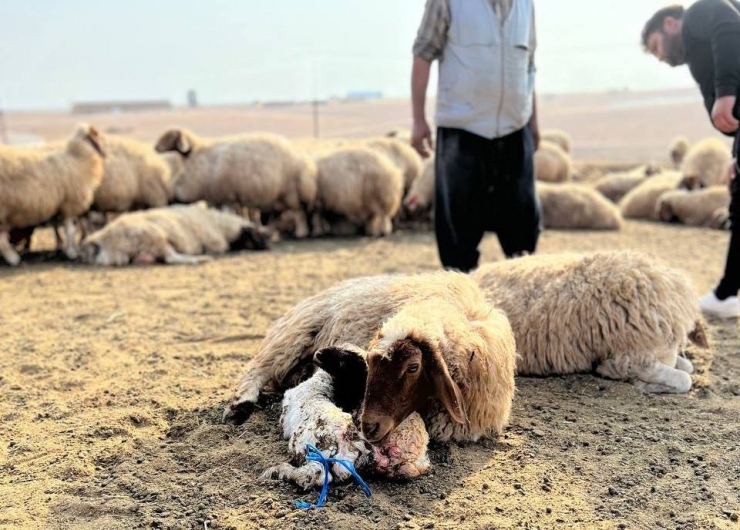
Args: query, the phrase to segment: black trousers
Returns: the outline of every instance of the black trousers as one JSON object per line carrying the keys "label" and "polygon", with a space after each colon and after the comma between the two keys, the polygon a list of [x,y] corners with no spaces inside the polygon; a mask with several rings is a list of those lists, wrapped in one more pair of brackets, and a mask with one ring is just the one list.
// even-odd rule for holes
{"label": "black trousers", "polygon": [[[732,199],[730,207],[731,235],[724,276],[715,291],[716,296],[722,300],[732,296],[737,296],[740,289],[740,170],[736,164],[735,173],[735,177],[732,187]],[[740,153],[740,132],[738,132],[733,150],[736,161],[740,160],[738,156]]]}
{"label": "black trousers", "polygon": [[478,266],[479,255],[478,247],[486,231],[496,232],[503,251],[509,257],[535,251],[540,231],[540,211],[536,193],[533,159],[534,145],[530,131],[526,127],[505,137],[489,140],[461,129],[438,128],[436,149],[435,230],[440,259],[445,268],[468,272]]}

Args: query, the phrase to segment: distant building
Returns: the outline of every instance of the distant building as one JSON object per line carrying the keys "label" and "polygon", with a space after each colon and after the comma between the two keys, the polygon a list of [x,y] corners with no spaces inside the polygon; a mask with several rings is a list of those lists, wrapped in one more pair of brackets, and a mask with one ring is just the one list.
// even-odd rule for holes
{"label": "distant building", "polygon": [[189,108],[195,108],[199,107],[198,102],[197,92],[192,89],[187,92],[187,103]]}
{"label": "distant building", "polygon": [[349,100],[365,100],[382,99],[383,95],[381,91],[349,91],[344,99]]}
{"label": "distant building", "polygon": [[98,102],[82,102],[73,104],[71,111],[72,114],[114,114],[134,112],[155,111],[163,111],[172,109],[172,105],[170,101],[164,100],[144,100],[142,101],[120,101]]}

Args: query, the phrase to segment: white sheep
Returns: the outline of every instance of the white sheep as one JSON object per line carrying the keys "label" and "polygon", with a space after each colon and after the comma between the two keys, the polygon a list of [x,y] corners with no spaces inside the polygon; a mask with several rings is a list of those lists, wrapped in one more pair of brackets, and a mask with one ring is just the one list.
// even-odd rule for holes
{"label": "white sheep", "polygon": [[566,153],[571,154],[572,152],[572,137],[567,133],[559,129],[549,129],[541,132],[540,136],[540,140],[554,144],[558,146]]}
{"label": "white sheep", "polygon": [[690,148],[690,143],[688,139],[682,136],[680,136],[673,140],[670,146],[669,153],[670,159],[675,169],[679,169],[685,158]]}
{"label": "white sheep", "polygon": [[733,158],[725,141],[714,138],[708,138],[692,146],[686,154],[681,169],[685,180],[689,183],[686,187],[691,188],[706,187],[725,183],[727,167]]}
{"label": "white sheep", "polygon": [[[312,377],[286,392],[282,404],[281,423],[284,437],[288,440],[292,461],[301,464],[283,463],[266,470],[261,477],[292,481],[305,489],[322,485],[325,478],[324,466],[318,463],[304,461],[307,444],[315,446],[325,457],[336,458],[351,462],[360,473],[369,473],[387,478],[413,478],[429,472],[430,464],[427,454],[428,435],[420,415],[414,412],[380,443],[373,445],[364,440],[353,419],[359,411],[364,393],[367,368],[363,353],[347,345],[340,348],[328,348],[315,354],[316,363],[319,367]],[[342,464],[332,464],[330,480],[344,481],[352,476]]]}
{"label": "white sheep", "polygon": [[538,255],[481,266],[473,275],[491,304],[503,309],[513,326],[519,353],[517,372],[522,375],[545,375],[595,372],[605,377],[622,380],[634,379],[638,388],[646,392],[687,392],[691,386],[692,363],[678,354],[688,341],[707,348],[707,341],[696,296],[690,283],[681,272],[657,263],[654,259],[632,250],[581,255],[571,254]]}
{"label": "white sheep", "polygon": [[627,193],[618,204],[624,219],[635,219],[658,220],[656,206],[659,198],[664,193],[678,188],[683,179],[681,173],[673,171],[666,171],[644,181]]}
{"label": "white sheep", "polygon": [[726,186],[712,186],[695,191],[679,190],[669,191],[660,196],[657,206],[657,214],[662,221],[669,222],[679,222],[686,225],[693,226],[716,228],[723,228],[724,220],[720,211],[727,211],[731,201],[731,197]]}
{"label": "white sheep", "polygon": [[388,157],[395,166],[402,171],[404,182],[404,194],[411,188],[412,184],[421,174],[423,165],[420,155],[411,147],[409,143],[393,138],[377,138],[366,141],[367,147],[377,151]]}
{"label": "white sheep", "polygon": [[239,205],[259,210],[266,213],[293,211],[297,222],[295,236],[300,238],[309,235],[307,214],[312,210],[316,196],[316,167],[312,160],[295,149],[286,138],[276,135],[249,135],[210,140],[204,140],[183,129],[172,129],[163,134],[155,146],[158,152],[176,151],[183,156],[183,168],[173,182],[176,201],[188,203],[204,200],[216,207]]}
{"label": "white sheep", "polygon": [[161,261],[170,264],[191,264],[200,263],[209,259],[204,255],[222,254],[230,250],[260,250],[268,247],[270,238],[268,231],[241,217],[196,205],[153,209],[123,214],[104,228],[85,238],[82,244],[82,258],[85,263],[109,266],[123,266],[133,263],[150,263]]}
{"label": "white sheep", "polygon": [[562,149],[556,144],[544,141],[542,141],[534,155],[534,167],[536,179],[539,181],[555,183],[569,181],[572,177],[572,163],[570,155]]}
{"label": "white sheep", "polygon": [[369,374],[361,418],[366,439],[373,443],[382,439],[414,411],[422,413],[431,439],[441,441],[474,441],[483,436],[500,433],[508,422],[514,390],[514,371],[516,347],[510,326],[502,312],[489,306],[476,285],[469,277],[458,273],[440,272],[410,276],[379,276],[349,280],[300,303],[274,324],[254,357],[249,361],[246,372],[224,414],[224,421],[243,422],[251,413],[262,391],[274,391],[295,385],[297,375],[302,373],[317,350],[348,342],[367,352]]}
{"label": "white sheep", "polygon": [[587,185],[571,183],[557,184],[538,182],[536,188],[541,207],[544,228],[551,229],[589,229],[620,230],[624,224],[618,207],[608,200],[597,191]]}
{"label": "white sheep", "polygon": [[434,204],[435,192],[435,157],[433,156],[424,161],[423,169],[421,174],[412,184],[404,199],[403,204],[409,215],[417,215],[430,212]]}
{"label": "white sheep", "polygon": [[314,236],[320,236],[332,230],[332,219],[344,219],[356,227],[364,228],[365,234],[374,237],[390,234],[393,229],[392,220],[400,207],[403,191],[403,177],[401,171],[384,155],[365,147],[351,147],[340,149],[318,160],[318,182],[317,205],[312,224],[312,232]]}
{"label": "white sheep", "polygon": [[76,259],[79,253],[76,237],[77,230],[75,221],[88,211],[93,201],[95,191],[100,184],[103,174],[104,138],[95,127],[81,124],[71,139],[61,148],[28,149],[0,148],[0,252],[10,265],[19,265],[20,257],[8,240],[10,229],[35,227],[58,218],[64,225],[66,238],[64,251],[68,258]]}
{"label": "white sheep", "polygon": [[662,172],[661,168],[653,164],[642,165],[628,171],[608,173],[593,182],[592,186],[609,200],[615,203],[619,203],[623,197],[633,189],[644,182],[646,178],[651,177]]}

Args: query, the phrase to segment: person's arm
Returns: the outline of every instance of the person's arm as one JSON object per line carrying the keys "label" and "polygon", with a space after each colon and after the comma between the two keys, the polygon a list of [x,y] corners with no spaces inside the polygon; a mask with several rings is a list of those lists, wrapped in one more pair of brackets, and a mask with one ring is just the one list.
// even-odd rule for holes
{"label": "person's arm", "polygon": [[427,122],[425,110],[426,96],[431,67],[431,62],[421,57],[414,57],[411,82],[412,94],[413,125],[411,143],[424,159],[430,156],[429,149],[433,148],[431,130]]}
{"label": "person's arm", "polygon": [[411,79],[412,104],[413,120],[411,144],[424,159],[430,155],[429,149],[433,147],[431,130],[426,119],[425,105],[431,65],[434,60],[441,58],[446,44],[450,19],[449,0],[427,0],[424,16],[416,37],[413,47],[414,56]]}
{"label": "person's arm", "polygon": [[740,125],[737,118],[733,114],[740,88],[740,14],[729,2],[721,1],[714,4],[710,20],[710,31],[715,70],[715,100],[712,111],[712,120],[716,128],[725,133],[734,133]]}

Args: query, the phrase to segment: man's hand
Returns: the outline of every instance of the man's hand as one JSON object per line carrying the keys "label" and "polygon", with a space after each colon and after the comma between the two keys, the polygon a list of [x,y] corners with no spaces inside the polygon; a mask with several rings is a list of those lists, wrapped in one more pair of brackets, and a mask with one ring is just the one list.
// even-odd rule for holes
{"label": "man's hand", "polygon": [[412,147],[424,158],[428,158],[431,154],[430,150],[433,149],[433,144],[431,130],[425,119],[420,121],[415,121],[413,125],[411,141]]}
{"label": "man's hand", "polygon": [[733,116],[733,111],[736,101],[736,96],[725,96],[716,100],[712,110],[712,120],[715,127],[719,130],[725,133],[733,133],[737,131],[740,126],[740,122]]}

